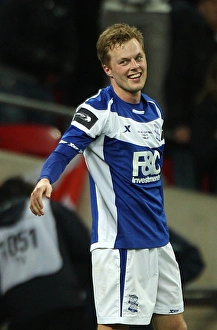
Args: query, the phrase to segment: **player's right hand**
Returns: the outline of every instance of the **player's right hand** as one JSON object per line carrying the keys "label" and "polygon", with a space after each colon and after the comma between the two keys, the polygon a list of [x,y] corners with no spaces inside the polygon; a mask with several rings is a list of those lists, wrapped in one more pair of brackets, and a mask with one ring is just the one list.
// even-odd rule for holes
{"label": "player's right hand", "polygon": [[44,178],[38,182],[30,196],[30,209],[32,212],[34,214],[38,216],[44,215],[44,211],[42,199],[44,195],[46,198],[50,198],[51,196],[52,190],[52,186],[49,181],[48,179]]}

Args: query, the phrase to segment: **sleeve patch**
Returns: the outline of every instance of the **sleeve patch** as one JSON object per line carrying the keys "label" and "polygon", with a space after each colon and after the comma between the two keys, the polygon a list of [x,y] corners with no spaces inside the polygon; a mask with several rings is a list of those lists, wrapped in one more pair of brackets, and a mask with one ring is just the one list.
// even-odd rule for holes
{"label": "sleeve patch", "polygon": [[87,129],[91,129],[96,122],[97,122],[98,118],[90,111],[84,108],[81,108],[76,112],[74,116],[73,121],[75,121],[81,124],[87,128]]}

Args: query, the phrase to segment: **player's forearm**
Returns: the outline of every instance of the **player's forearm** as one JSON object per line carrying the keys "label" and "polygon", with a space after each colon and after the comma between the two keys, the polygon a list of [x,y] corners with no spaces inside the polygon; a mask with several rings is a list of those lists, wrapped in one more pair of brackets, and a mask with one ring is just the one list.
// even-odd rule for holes
{"label": "player's forearm", "polygon": [[40,175],[39,180],[43,178],[47,178],[51,184],[52,184],[57,181],[60,176],[64,170],[67,165],[71,160],[77,153],[75,151],[73,156],[71,153],[70,157],[65,155],[65,154],[54,151],[48,158],[45,162],[42,168]]}

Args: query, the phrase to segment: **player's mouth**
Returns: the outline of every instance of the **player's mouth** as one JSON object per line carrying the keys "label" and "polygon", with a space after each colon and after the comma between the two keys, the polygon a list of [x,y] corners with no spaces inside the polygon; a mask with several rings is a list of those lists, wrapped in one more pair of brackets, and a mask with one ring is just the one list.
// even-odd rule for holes
{"label": "player's mouth", "polygon": [[137,73],[129,75],[128,74],[128,78],[131,79],[140,79],[140,78],[142,74],[143,73]]}

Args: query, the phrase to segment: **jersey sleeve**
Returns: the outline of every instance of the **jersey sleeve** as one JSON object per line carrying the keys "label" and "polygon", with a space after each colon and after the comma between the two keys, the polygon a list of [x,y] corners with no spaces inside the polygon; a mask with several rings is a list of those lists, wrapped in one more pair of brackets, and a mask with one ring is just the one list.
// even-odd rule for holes
{"label": "jersey sleeve", "polygon": [[107,117],[107,111],[103,110],[97,110],[90,106],[83,103],[77,110],[72,120],[71,124],[62,137],[58,145],[52,154],[48,158],[45,162],[42,168],[41,174],[39,179],[46,178],[52,183],[56,182],[68,164],[78,153],[82,154],[88,145],[92,142],[101,134],[106,123]]}
{"label": "jersey sleeve", "polygon": [[83,153],[86,146],[93,140],[87,136],[84,132],[78,129],[72,125],[70,125],[69,129],[64,133],[57,147],[56,148],[47,159],[44,164],[42,168],[39,180],[43,178],[47,178],[50,182],[52,184],[57,181],[60,176],[63,172],[68,164],[78,153]]}
{"label": "jersey sleeve", "polygon": [[[77,110],[74,116],[72,121],[72,125],[83,131],[88,137],[93,139],[93,140],[99,136],[104,133],[108,119],[112,102],[112,99],[111,101],[105,104],[101,104],[100,102],[96,102],[92,105],[87,103],[83,103]],[[100,105],[102,107],[99,109]]]}
{"label": "jersey sleeve", "polygon": [[[55,151],[51,153],[51,154],[47,159],[44,164],[41,171],[40,176],[38,181],[43,178],[47,178],[51,184],[52,184],[57,181],[60,176],[71,159],[75,157],[70,158],[66,155],[56,150]],[[74,150],[74,156],[77,154]]]}

